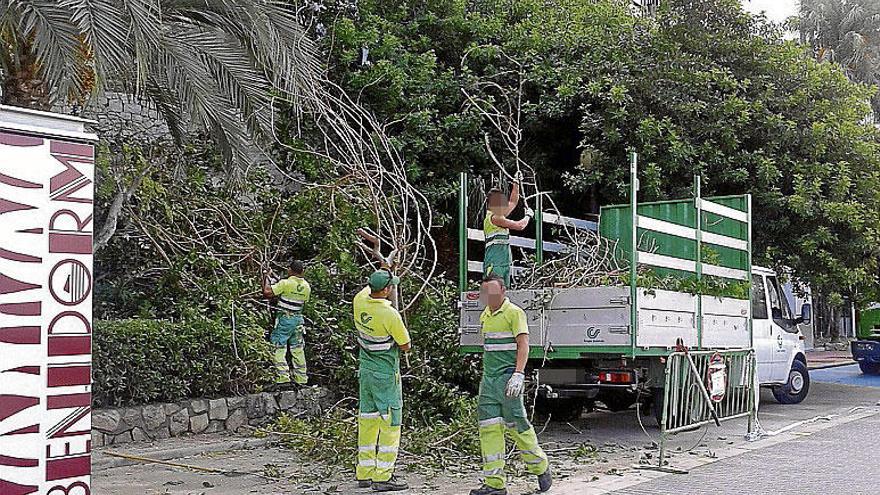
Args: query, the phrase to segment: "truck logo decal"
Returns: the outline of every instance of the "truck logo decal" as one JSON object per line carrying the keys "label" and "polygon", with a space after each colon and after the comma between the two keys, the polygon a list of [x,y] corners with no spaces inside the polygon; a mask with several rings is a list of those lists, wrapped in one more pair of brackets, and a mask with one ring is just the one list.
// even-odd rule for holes
{"label": "truck logo decal", "polygon": [[601,331],[601,329],[597,327],[590,327],[585,331],[586,335],[589,340],[593,340],[597,338],[599,335]]}

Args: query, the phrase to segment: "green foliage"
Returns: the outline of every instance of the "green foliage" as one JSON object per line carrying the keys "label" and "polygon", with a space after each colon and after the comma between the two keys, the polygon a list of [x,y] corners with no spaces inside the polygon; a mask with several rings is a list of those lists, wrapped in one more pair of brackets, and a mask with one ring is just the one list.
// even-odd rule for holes
{"label": "green foliage", "polygon": [[[433,468],[442,467],[453,460],[447,455],[439,455],[439,448],[454,453],[457,460],[473,464],[480,455],[479,438],[477,426],[476,401],[472,399],[459,399],[451,410],[451,415],[439,417],[429,423],[407,420],[413,407],[407,405],[405,410],[401,447],[404,457],[411,457],[419,462],[407,463],[408,470],[423,471]],[[351,451],[357,444],[357,412],[337,409],[327,416],[318,418],[299,419],[284,415],[271,426],[271,430],[283,434],[284,444],[311,459],[338,466],[347,466],[353,469],[356,458]]]}
{"label": "green foliage", "polygon": [[97,320],[93,336],[93,399],[96,407],[121,406],[154,402],[172,402],[191,397],[209,397],[241,394],[255,391],[255,384],[269,379],[268,373],[271,369],[268,346],[263,340],[261,327],[240,314],[234,336],[228,322],[203,319],[196,316],[178,322],[143,319],[115,320]]}
{"label": "green foliage", "polygon": [[[485,175],[492,170],[481,141],[485,133],[497,144],[495,131],[466,108],[460,89],[505,70],[510,75],[493,79],[511,90],[517,85],[515,65],[498,54],[502,51],[524,66],[523,158],[536,167],[543,190],[551,190],[565,214],[597,213],[600,205],[622,203],[627,191],[626,149],[631,146],[641,153],[642,200],[688,198],[694,173],[704,177],[704,196],[752,193],[754,216],[754,258],[758,263],[791,268],[796,276],[822,292],[868,301],[877,287],[880,203],[878,131],[865,120],[874,89],[850,82],[838,66],[816,62],[807,48],[782,38],[781,30],[745,13],[737,0],[666,1],[656,18],[634,17],[628,1],[529,0],[516,2],[432,2],[377,0],[360,3],[357,16],[329,8],[323,19],[332,33],[325,46],[334,76],[388,122],[421,188],[430,192],[443,220],[454,219],[455,174],[462,170]],[[450,254],[457,245],[448,228],[437,237]],[[369,49],[368,63],[360,64],[361,49]]]}

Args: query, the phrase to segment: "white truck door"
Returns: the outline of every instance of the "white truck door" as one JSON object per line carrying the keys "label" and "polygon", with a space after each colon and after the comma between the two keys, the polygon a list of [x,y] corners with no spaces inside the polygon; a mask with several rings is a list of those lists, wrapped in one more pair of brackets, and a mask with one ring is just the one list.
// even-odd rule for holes
{"label": "white truck door", "polygon": [[790,370],[791,360],[799,338],[797,325],[795,324],[793,315],[776,276],[767,276],[766,281],[770,314],[770,322],[774,339],[773,362],[773,382],[787,382]]}
{"label": "white truck door", "polygon": [[773,337],[773,327],[769,315],[767,300],[765,277],[759,274],[753,274],[751,291],[753,342],[756,355],[758,381],[763,384],[771,382],[773,378],[774,355],[776,343]]}

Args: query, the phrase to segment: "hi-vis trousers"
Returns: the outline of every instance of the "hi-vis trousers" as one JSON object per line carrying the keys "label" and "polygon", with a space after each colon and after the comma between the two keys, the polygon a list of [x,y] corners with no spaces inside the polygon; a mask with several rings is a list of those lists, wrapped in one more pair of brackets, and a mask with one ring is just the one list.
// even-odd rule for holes
{"label": "hi-vis trousers", "polygon": [[358,462],[356,470],[356,480],[388,481],[394,473],[394,466],[397,459],[401,433],[402,405],[402,393],[401,378],[399,372],[392,374],[361,369],[359,379],[360,397],[358,425]]}
{"label": "hi-vis trousers", "polygon": [[[277,318],[275,327],[270,336],[270,341],[274,346],[273,360],[276,371],[276,383],[282,384],[291,382],[291,376],[296,383],[305,385],[308,381],[306,360],[304,350],[304,338],[302,330],[303,316],[299,314],[281,312]],[[288,352],[291,356],[291,362],[286,361]]]}
{"label": "hi-vis trousers", "polygon": [[512,437],[529,472],[536,475],[542,475],[549,467],[548,458],[538,444],[536,432],[527,419],[522,397],[507,397],[505,391],[507,383],[512,373],[505,373],[495,376],[484,376],[480,385],[478,408],[480,442],[483,461],[483,482],[492,488],[501,489],[506,488],[505,463],[505,431]]}

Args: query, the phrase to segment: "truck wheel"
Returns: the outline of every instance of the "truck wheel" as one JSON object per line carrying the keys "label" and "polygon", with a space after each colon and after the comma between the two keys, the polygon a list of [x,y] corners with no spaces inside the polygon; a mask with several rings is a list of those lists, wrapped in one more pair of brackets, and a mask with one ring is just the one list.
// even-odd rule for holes
{"label": "truck wheel", "polygon": [[636,401],[636,395],[628,391],[603,391],[597,399],[603,403],[604,403],[608,410],[615,412],[623,411],[629,409]]}
{"label": "truck wheel", "polygon": [[780,404],[797,404],[803,401],[806,397],[809,391],[810,383],[809,373],[806,364],[796,359],[792,364],[787,383],[773,388],[772,391],[775,398]]}
{"label": "truck wheel", "polygon": [[535,404],[535,415],[545,418],[549,417],[553,421],[569,422],[574,421],[580,418],[587,403],[586,399],[569,398],[546,399],[539,397]]}
{"label": "truck wheel", "polygon": [[859,362],[859,366],[863,374],[870,375],[880,375],[880,363]]}

